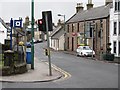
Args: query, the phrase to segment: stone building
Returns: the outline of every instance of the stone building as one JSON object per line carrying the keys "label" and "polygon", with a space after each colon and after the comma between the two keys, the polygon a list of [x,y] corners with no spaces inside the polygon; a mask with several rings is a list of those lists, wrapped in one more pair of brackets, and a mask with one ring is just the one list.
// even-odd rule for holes
{"label": "stone building", "polygon": [[[109,10],[112,6],[111,2],[106,2],[106,5],[105,5],[98,7],[93,8],[92,0],[88,0],[87,9],[88,10],[82,10],[84,9],[82,5],[83,4],[77,4],[76,11],[76,13],[67,21],[66,22],[67,37],[66,40],[67,46],[66,46],[68,51],[76,51],[76,48],[80,45],[88,45],[93,48],[96,53],[96,56],[98,56],[98,59],[101,53],[105,53],[107,49],[107,43],[109,43],[109,19],[110,17]],[[93,39],[90,34],[91,34],[91,30],[93,33]]]}

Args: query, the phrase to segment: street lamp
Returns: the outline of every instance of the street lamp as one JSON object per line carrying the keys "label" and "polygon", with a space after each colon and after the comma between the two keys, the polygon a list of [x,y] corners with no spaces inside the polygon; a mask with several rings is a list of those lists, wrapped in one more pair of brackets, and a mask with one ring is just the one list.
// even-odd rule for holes
{"label": "street lamp", "polygon": [[66,50],[66,36],[65,23],[65,15],[59,14],[58,15],[58,16],[62,16],[64,19],[64,36],[65,40],[64,41],[64,50]]}

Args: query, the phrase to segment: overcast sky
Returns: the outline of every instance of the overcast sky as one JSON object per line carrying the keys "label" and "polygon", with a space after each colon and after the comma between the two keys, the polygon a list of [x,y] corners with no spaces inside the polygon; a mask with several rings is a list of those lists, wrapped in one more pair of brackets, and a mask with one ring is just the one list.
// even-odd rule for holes
{"label": "overcast sky", "polygon": [[[57,23],[58,19],[64,20],[63,19],[63,17],[58,17],[57,14],[64,14],[66,16],[66,20],[68,20],[74,13],[75,15],[76,10],[75,8],[77,5],[77,3],[83,3],[84,9],[86,9],[86,5],[88,1],[89,0],[61,0],[57,1],[53,0],[34,0],[35,4],[35,13],[34,15],[35,19],[39,19],[42,18],[42,13],[40,12],[44,11],[48,11],[51,10],[52,12],[53,18],[53,22],[56,23]],[[28,16],[31,18],[31,0],[0,0],[0,17],[7,22],[9,22],[10,18],[13,18],[14,20],[20,18],[18,17],[22,17],[24,21],[24,19],[27,15]],[[106,0],[92,0],[93,4],[94,2],[94,7],[104,5],[105,1]]]}

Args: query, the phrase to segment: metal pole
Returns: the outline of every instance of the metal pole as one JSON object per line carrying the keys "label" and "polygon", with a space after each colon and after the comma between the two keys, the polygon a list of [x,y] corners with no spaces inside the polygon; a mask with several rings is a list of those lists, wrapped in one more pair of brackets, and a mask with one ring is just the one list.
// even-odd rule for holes
{"label": "metal pole", "polygon": [[66,52],[66,35],[65,24],[65,14],[64,17],[64,40],[65,38],[64,43],[64,49]]}
{"label": "metal pole", "polygon": [[13,19],[11,17],[10,25],[11,23],[10,27],[11,25],[11,29],[10,38],[10,48],[12,51],[12,31],[13,23]]}
{"label": "metal pole", "polygon": [[48,20],[47,13],[45,13],[45,18],[46,26],[47,38],[47,43],[48,51],[48,55],[49,67],[49,75],[52,76],[51,63],[50,48],[49,38],[48,27]]}
{"label": "metal pole", "polygon": [[86,45],[86,41],[85,32],[85,19],[84,21],[84,45]]}
{"label": "metal pole", "polygon": [[32,23],[31,21],[32,30],[31,28],[32,38],[32,43],[31,50],[32,58],[31,69],[34,69],[34,41],[33,43],[34,35],[34,0],[32,0],[32,4],[31,2],[32,6],[31,9],[32,7],[31,12],[32,16],[31,14],[31,19]]}
{"label": "metal pole", "polygon": [[94,25],[92,25],[92,60],[93,58],[93,50],[94,46],[93,48],[94,38]]}

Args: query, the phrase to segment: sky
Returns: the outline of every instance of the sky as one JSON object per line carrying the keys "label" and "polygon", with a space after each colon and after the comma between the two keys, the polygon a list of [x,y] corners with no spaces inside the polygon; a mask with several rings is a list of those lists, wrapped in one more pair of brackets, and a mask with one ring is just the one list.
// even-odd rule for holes
{"label": "sky", "polygon": [[[76,9],[75,8],[77,5],[77,3],[83,3],[84,9],[85,11],[86,9],[86,5],[88,1],[89,0],[58,0],[60,1],[52,0],[34,0],[35,4],[34,2],[34,16],[36,20],[42,18],[42,11],[52,11],[52,17],[53,23],[55,23],[56,24],[58,20],[59,19],[63,20],[64,18],[57,15],[60,14],[65,15],[65,21],[67,21],[70,17],[76,13]],[[5,22],[9,22],[12,17],[13,19],[14,20],[19,19],[20,16],[23,20],[24,21],[26,16],[30,16],[29,17],[31,21],[31,0],[0,0],[0,16]],[[100,6],[105,4],[105,0],[92,0],[92,1],[94,5],[94,7]]]}

